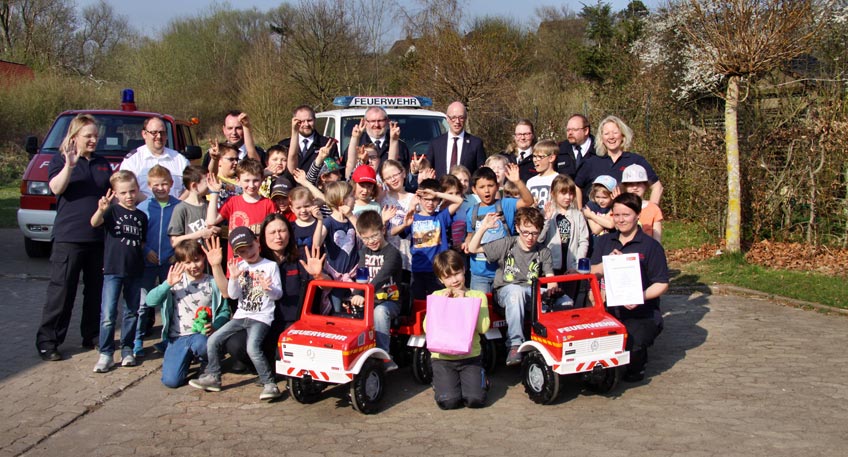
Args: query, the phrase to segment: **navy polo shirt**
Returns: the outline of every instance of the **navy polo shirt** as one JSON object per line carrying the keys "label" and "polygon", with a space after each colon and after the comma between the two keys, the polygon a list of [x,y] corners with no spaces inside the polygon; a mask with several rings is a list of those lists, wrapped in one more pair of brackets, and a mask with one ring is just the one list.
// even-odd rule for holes
{"label": "navy polo shirt", "polygon": [[[110,186],[109,179],[112,173],[111,164],[104,158],[95,156],[90,160],[79,157],[77,164],[72,170],[70,180],[64,192],[57,196],[56,216],[53,229],[53,238],[55,242],[70,242],[75,243],[102,242],[104,238],[103,227],[93,228],[90,223],[91,218],[98,207],[98,200],[105,195]],[[48,180],[52,179],[61,172],[65,165],[64,155],[56,153],[48,166]]]}
{"label": "navy polo shirt", "polygon": [[645,158],[638,154],[624,151],[615,163],[609,156],[587,155],[584,159],[575,177],[575,184],[583,190],[590,189],[595,178],[602,175],[607,175],[613,177],[620,185],[623,171],[628,165],[637,164],[645,168],[650,183],[655,183],[660,179]]}
{"label": "navy polo shirt", "polygon": [[[602,263],[602,257],[609,254],[616,249],[624,254],[639,254],[642,286],[643,291],[655,283],[669,283],[669,274],[666,256],[663,248],[660,243],[645,234],[641,229],[637,227],[637,232],[633,239],[624,246],[619,240],[620,232],[616,231],[600,236],[596,240],[591,259],[591,265],[597,265]],[[622,319],[631,318],[651,318],[655,312],[659,310],[659,298],[646,300],[644,305],[635,308],[631,310],[618,306],[618,314]]]}

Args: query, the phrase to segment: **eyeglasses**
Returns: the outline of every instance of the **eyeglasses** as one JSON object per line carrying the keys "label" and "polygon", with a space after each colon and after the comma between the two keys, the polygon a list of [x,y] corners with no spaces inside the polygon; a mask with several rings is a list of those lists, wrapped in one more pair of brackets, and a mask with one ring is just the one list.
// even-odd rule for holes
{"label": "eyeglasses", "polygon": [[396,179],[400,178],[403,174],[403,172],[399,172],[397,173],[387,177],[384,177],[384,181],[393,181]]}
{"label": "eyeglasses", "polygon": [[223,160],[226,160],[232,163],[236,163],[240,161],[241,160],[237,157],[224,157]]}
{"label": "eyeglasses", "polygon": [[527,132],[523,133],[515,133],[514,136],[517,137],[526,137],[533,136],[533,133],[531,132]]}
{"label": "eyeglasses", "polygon": [[518,232],[520,236],[527,238],[536,238],[539,236],[540,232],[536,232],[524,231],[522,230]]}
{"label": "eyeglasses", "polygon": [[467,116],[463,115],[459,115],[457,116],[447,116],[447,118],[451,121],[461,120],[463,121],[467,119]]}
{"label": "eyeglasses", "polygon": [[154,137],[159,136],[163,137],[165,136],[167,132],[165,131],[155,131],[145,130],[145,132]]}
{"label": "eyeglasses", "polygon": [[549,154],[543,155],[533,154],[532,157],[533,160],[541,160],[548,157],[552,155],[553,154]]}
{"label": "eyeglasses", "polygon": [[383,119],[366,120],[367,123],[373,124],[384,123],[388,121],[388,119],[386,118],[381,118]]}
{"label": "eyeglasses", "polygon": [[381,233],[376,233],[372,235],[367,237],[361,237],[362,241],[368,243],[376,241],[381,237]]}
{"label": "eyeglasses", "polygon": [[380,160],[380,156],[369,155],[367,158],[368,161],[371,162],[379,161]]}
{"label": "eyeglasses", "polygon": [[297,120],[301,123],[314,123],[315,121],[314,117],[309,119],[299,119]]}
{"label": "eyeglasses", "polygon": [[571,133],[577,132],[583,130],[588,129],[588,126],[584,127],[578,128],[568,128],[567,127],[566,132]]}

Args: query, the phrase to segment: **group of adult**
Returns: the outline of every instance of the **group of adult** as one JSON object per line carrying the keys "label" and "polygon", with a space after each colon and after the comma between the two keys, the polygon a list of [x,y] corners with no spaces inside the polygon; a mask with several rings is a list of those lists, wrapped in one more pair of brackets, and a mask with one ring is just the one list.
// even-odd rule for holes
{"label": "group of adult", "polygon": [[[94,117],[82,115],[72,121],[62,145],[62,152],[54,156],[49,165],[49,187],[57,197],[50,279],[42,320],[35,340],[39,355],[45,360],[61,360],[59,349],[67,334],[79,279],[82,273],[84,286],[81,328],[83,348],[93,348],[98,337],[103,263],[103,232],[90,226],[89,219],[97,207],[97,201],[106,194],[112,169],[106,159],[94,155],[98,137],[98,128]],[[561,143],[556,162],[557,172],[572,177],[578,188],[578,206],[585,202],[594,181],[598,176],[608,175],[620,182],[622,172],[628,165],[639,164],[647,171],[651,189],[650,201],[659,204],[663,188],[658,176],[644,157],[629,151],[633,138],[633,131],[619,118],[609,115],[599,124],[600,142],[592,134],[589,121],[584,115],[574,114],[566,122],[567,139]],[[642,277],[646,305],[623,309],[618,315],[632,315],[641,323],[630,331],[635,336],[645,334],[644,340],[654,340],[645,328],[653,321],[654,335],[662,328],[657,298],[666,290],[668,281],[664,253],[646,240],[631,219],[641,209],[628,197],[614,199],[613,215],[618,231],[603,242],[597,243],[593,257],[594,271],[599,273],[600,256],[621,252],[639,252],[648,256],[643,265]],[[486,154],[482,140],[466,131],[467,109],[461,102],[453,102],[447,108],[448,132],[431,140],[426,156],[438,179],[457,164],[475,171],[484,165]],[[174,183],[171,193],[176,197],[183,195],[182,172],[189,163],[181,154],[166,147],[166,128],[162,120],[154,117],[146,120],[141,133],[145,143],[126,157],[121,167],[135,172],[142,190],[149,198],[150,192],[144,182],[147,170],[158,163],[171,171]],[[284,218],[269,216],[260,235],[263,249],[289,271],[297,270],[291,225]],[[288,148],[293,140],[298,142],[300,169],[308,168],[321,148],[331,140],[315,130],[315,111],[304,104],[293,111],[298,122],[298,136],[278,142]],[[519,165],[521,179],[525,181],[536,174],[533,164],[533,148],[537,139],[533,123],[525,118],[516,123],[512,143],[503,154]],[[384,108],[372,107],[365,112],[365,134],[360,137],[360,144],[373,143],[381,153],[381,163],[388,159],[390,118]],[[245,142],[244,128],[250,128],[241,112],[233,111],[225,116],[222,131],[227,141],[239,149],[239,159],[249,157],[262,161],[262,151]],[[408,168],[412,160],[407,146],[402,142],[396,159]],[[345,160],[334,145],[331,155],[341,163]],[[298,282],[299,274],[291,274],[292,280]],[[213,159],[207,155],[204,164]]]}

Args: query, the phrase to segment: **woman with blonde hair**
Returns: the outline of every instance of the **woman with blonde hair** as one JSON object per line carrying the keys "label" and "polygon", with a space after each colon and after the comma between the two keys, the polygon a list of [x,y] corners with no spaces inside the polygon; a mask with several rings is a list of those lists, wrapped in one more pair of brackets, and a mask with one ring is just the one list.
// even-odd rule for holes
{"label": "woman with blonde hair", "polygon": [[41,323],[35,340],[40,357],[46,361],[57,361],[63,358],[57,347],[64,342],[69,326],[81,272],[83,276],[83,306],[81,322],[82,346],[87,349],[93,349],[99,334],[100,305],[103,282],[103,262],[104,238],[103,229],[91,227],[90,219],[98,207],[98,200],[105,195],[110,187],[111,165],[106,159],[95,155],[99,134],[96,118],[82,113],[73,119],[58,151],[48,165],[49,188],[57,197],[56,214],[53,227],[53,245],[50,259],[51,271]]}

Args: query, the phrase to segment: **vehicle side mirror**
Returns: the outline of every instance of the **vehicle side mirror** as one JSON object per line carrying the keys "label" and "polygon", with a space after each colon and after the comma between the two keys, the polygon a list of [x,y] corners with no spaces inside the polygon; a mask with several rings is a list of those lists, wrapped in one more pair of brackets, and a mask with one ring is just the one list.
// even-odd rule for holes
{"label": "vehicle side mirror", "polygon": [[185,147],[183,154],[188,160],[193,160],[200,159],[202,155],[202,150],[200,146],[194,145],[190,145]]}
{"label": "vehicle side mirror", "polygon": [[38,138],[35,136],[28,136],[25,141],[25,149],[27,153],[31,156],[35,155],[38,151]]}

